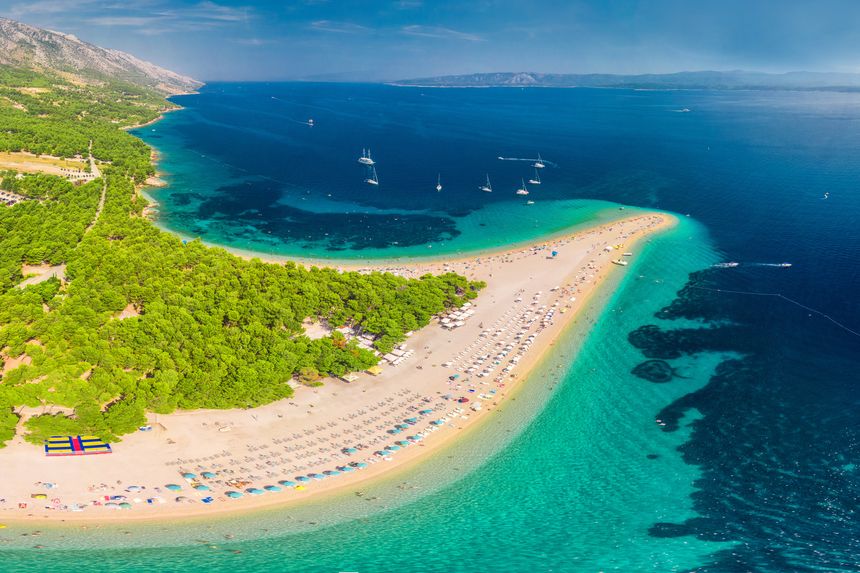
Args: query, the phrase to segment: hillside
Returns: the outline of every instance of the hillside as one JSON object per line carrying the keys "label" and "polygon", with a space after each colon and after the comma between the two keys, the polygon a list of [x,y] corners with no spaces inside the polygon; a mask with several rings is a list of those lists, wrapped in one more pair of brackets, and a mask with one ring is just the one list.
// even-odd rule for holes
{"label": "hillside", "polygon": [[142,87],[153,89],[164,95],[169,95],[194,91],[203,84],[191,78],[165,69],[121,51],[97,47],[70,35],[37,28],[5,18],[0,18],[0,65],[58,74],[70,80],[87,83],[111,81],[123,81]]}
{"label": "hillside", "polygon": [[[17,435],[38,444],[51,435],[95,435],[112,442],[146,423],[145,412],[168,413],[178,409],[253,407],[291,396],[295,385],[317,385],[320,377],[341,376],[370,367],[410,333],[427,325],[432,317],[475,297],[484,285],[453,273],[411,279],[378,272],[368,274],[248,261],[196,241],[185,242],[153,225],[143,214],[148,204],[136,189],[154,170],[150,147],[122,128],[152,120],[171,105],[154,90],[94,72],[88,57],[105,52],[87,45],[62,59],[76,45],[62,42],[62,49],[37,31],[48,47],[22,48],[13,57],[30,63],[24,68],[0,65],[0,152],[8,167],[0,172],[0,192],[14,200],[0,202],[0,448]],[[372,350],[337,331],[322,337],[308,337],[303,325],[311,323],[348,328],[374,340]],[[75,82],[63,71],[86,65],[87,83]],[[71,166],[88,176],[79,177],[56,168]],[[34,71],[43,65],[51,58],[51,71]]]}
{"label": "hillside", "polygon": [[744,71],[695,71],[664,74],[619,75],[611,74],[547,74],[528,72],[479,73],[463,75],[441,76],[396,81],[393,85],[436,87],[584,87],[650,89],[703,89],[814,90],[848,91],[860,89],[860,74],[813,72],[793,72],[778,74]]}

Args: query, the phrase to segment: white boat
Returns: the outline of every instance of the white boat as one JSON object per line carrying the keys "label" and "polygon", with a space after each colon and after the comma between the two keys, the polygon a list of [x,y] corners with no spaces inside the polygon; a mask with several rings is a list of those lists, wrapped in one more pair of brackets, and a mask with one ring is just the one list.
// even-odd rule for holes
{"label": "white boat", "polygon": [[633,253],[631,252],[626,252],[622,254],[624,255],[623,256],[629,257],[633,256]]}
{"label": "white boat", "polygon": [[312,127],[314,126],[314,120],[311,118],[309,118],[307,122],[308,125]]}
{"label": "white boat", "polygon": [[528,205],[532,205],[536,202],[532,201],[534,200],[530,200],[525,203]]}
{"label": "white boat", "polygon": [[528,181],[529,184],[536,185],[540,185],[541,183],[538,170],[539,169],[535,168],[535,176]]}
{"label": "white boat", "polygon": [[617,260],[612,260],[612,264],[613,263],[620,266],[626,266],[629,264],[625,261],[620,259],[615,259]]}
{"label": "white boat", "polygon": [[733,262],[727,262],[714,264],[713,266],[719,268],[734,268],[739,266],[739,262],[735,262],[731,261]]}
{"label": "white boat", "polygon": [[778,265],[781,268],[789,268],[793,265],[790,263],[782,263]]}
{"label": "white boat", "polygon": [[375,167],[373,167],[372,170],[372,174],[370,178],[365,179],[365,182],[371,185],[378,186],[379,184],[377,173]]}
{"label": "white boat", "polygon": [[359,163],[370,166],[374,165],[376,163],[371,159],[370,149],[363,149],[362,156],[358,160]]}
{"label": "white boat", "polygon": [[442,190],[441,179],[441,175],[440,173],[437,177],[437,181],[436,190],[438,192]]}
{"label": "white boat", "polygon": [[545,165],[539,153],[536,161],[533,166],[537,169],[541,169],[545,167]]}
{"label": "white boat", "polygon": [[486,180],[486,184],[482,186],[479,187],[480,190],[486,192],[492,192],[492,189],[489,177],[487,173]]}
{"label": "white boat", "polygon": [[529,194],[529,192],[526,187],[525,182],[524,180],[520,180],[522,181],[522,187],[515,192],[517,193],[515,194],[524,196]]}

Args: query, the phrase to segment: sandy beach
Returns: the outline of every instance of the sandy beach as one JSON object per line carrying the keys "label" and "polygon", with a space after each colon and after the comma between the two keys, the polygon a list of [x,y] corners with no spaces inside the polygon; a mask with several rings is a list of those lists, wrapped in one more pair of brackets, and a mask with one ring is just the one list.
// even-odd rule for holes
{"label": "sandy beach", "polygon": [[18,436],[0,454],[4,480],[0,484],[0,524],[69,523],[77,524],[204,517],[296,502],[342,489],[360,490],[361,483],[420,460],[487,416],[519,385],[612,272],[629,272],[623,263],[636,258],[642,238],[675,224],[671,215],[642,214],[529,246],[454,260],[370,265],[323,265],[361,271],[382,270],[406,276],[453,271],[488,284],[471,306],[436,319],[383,361],[381,374],[360,373],[354,381],[328,380],[320,387],[297,386],[294,397],[252,410],[200,410],[149,417],[149,429],[125,436],[108,455],[50,457]]}

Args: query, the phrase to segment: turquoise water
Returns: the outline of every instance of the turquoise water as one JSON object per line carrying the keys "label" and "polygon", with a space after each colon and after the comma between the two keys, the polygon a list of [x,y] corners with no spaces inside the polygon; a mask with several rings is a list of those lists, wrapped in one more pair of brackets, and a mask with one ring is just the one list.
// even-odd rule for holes
{"label": "turquoise water", "polygon": [[[181,101],[186,109],[139,133],[160,150],[171,187],[152,191],[162,206],[160,225],[207,242],[283,255],[344,259],[420,257],[492,248],[652,207],[681,214],[681,226],[651,241],[634,265],[615,275],[623,281],[601,312],[581,321],[514,401],[472,436],[414,469],[369,487],[362,499],[351,493],[295,508],[204,523],[65,532],[46,531],[36,539],[15,528],[0,530],[0,571],[379,571],[678,571],[717,572],[856,571],[860,549],[857,503],[860,498],[860,306],[855,293],[860,292],[860,193],[860,94],[807,92],[643,92],[620,90],[428,90],[345,84],[217,84]],[[529,173],[528,162],[500,161],[497,156],[532,158],[538,153],[551,162],[526,203],[512,192]],[[380,188],[370,189],[355,158],[368,145],[379,163]],[[476,191],[489,172],[495,193]],[[711,267],[717,261],[739,261],[735,268]],[[441,170],[444,190],[432,189]]]}
{"label": "turquoise water", "polygon": [[[618,333],[628,331],[669,302],[673,294],[666,284],[678,284],[692,271],[715,260],[699,226],[685,219],[679,227],[652,240],[626,272],[617,273],[605,293],[559,343],[559,351],[543,364],[506,408],[463,440],[419,466],[364,490],[364,499],[349,493],[321,502],[203,525],[130,527],[130,536],[111,530],[57,538],[53,531],[23,541],[10,531],[0,532],[0,540],[45,545],[37,565],[31,551],[6,551],[0,570],[29,571],[61,563],[69,571],[144,571],[156,567],[174,570],[247,571],[446,571],[688,570],[724,544],[648,536],[654,522],[681,521],[695,516],[689,499],[698,471],[682,462],[676,450],[686,439],[687,431],[665,434],[655,422],[653,412],[682,395],[686,389],[648,383],[629,374],[639,355]],[[722,356],[705,354],[682,366],[693,385],[704,385]],[[97,551],[91,546],[99,544],[137,547]],[[83,546],[91,549],[72,553],[57,548]]]}

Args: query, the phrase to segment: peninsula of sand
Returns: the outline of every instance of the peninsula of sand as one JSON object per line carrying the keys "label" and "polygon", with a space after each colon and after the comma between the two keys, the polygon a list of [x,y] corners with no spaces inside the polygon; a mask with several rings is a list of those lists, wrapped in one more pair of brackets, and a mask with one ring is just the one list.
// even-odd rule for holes
{"label": "peninsula of sand", "polygon": [[436,319],[385,358],[379,371],[352,376],[347,380],[328,380],[320,387],[297,386],[293,398],[250,410],[192,411],[149,417],[149,425],[117,442],[109,455],[50,457],[18,437],[0,452],[0,525],[151,520],[209,516],[291,503],[341,489],[359,490],[362,482],[393,472],[432,453],[499,408],[509,393],[526,379],[529,371],[602,286],[610,272],[628,273],[646,237],[675,223],[674,217],[660,213],[644,213],[529,246],[456,260],[363,266],[359,270],[382,270],[407,276],[453,271],[488,284],[473,304]]}

